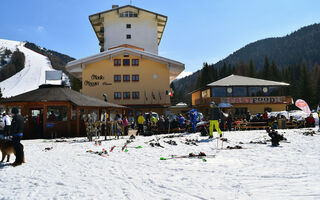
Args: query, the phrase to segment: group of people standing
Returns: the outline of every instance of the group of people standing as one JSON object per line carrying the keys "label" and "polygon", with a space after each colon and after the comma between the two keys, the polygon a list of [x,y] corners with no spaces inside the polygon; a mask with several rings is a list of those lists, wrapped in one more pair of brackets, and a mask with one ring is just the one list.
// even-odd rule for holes
{"label": "group of people standing", "polygon": [[21,165],[23,161],[23,146],[20,142],[23,136],[24,120],[24,119],[19,113],[18,109],[14,107],[11,111],[12,116],[12,120],[10,122],[10,117],[5,113],[3,113],[3,119],[2,117],[5,126],[4,129],[4,133],[5,137],[9,137],[10,140],[12,140],[16,154],[16,159],[14,163],[12,165],[14,166]]}

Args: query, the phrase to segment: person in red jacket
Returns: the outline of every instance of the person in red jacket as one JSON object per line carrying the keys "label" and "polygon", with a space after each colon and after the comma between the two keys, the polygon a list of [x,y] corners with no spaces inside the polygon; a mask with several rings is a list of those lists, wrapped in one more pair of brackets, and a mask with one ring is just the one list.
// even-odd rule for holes
{"label": "person in red jacket", "polygon": [[268,120],[268,114],[266,110],[263,115],[263,120],[267,122]]}
{"label": "person in red jacket", "polygon": [[307,122],[307,127],[315,127],[315,120],[313,116],[312,115],[311,113],[307,119],[306,118]]}

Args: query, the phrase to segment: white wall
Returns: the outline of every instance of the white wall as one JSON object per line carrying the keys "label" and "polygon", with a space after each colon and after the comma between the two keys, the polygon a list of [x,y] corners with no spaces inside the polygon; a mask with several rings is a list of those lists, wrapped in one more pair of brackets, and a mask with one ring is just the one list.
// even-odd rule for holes
{"label": "white wall", "polygon": [[[157,33],[157,23],[156,18],[154,15],[140,11],[138,17],[121,17],[115,12],[108,13],[104,14],[104,47],[105,51],[112,47],[118,46],[124,44],[128,44],[142,48],[146,51],[151,53],[158,54]],[[126,34],[131,34],[131,39],[126,39]],[[129,29],[126,28],[126,24],[131,24],[131,28]]]}

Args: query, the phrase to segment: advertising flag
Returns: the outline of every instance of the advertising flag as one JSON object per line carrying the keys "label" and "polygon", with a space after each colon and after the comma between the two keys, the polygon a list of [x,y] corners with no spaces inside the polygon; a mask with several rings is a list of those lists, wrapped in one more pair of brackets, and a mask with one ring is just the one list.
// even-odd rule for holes
{"label": "advertising flag", "polygon": [[295,105],[303,111],[309,115],[311,114],[311,113],[310,109],[308,105],[304,100],[300,99],[298,99],[297,101],[296,99]]}

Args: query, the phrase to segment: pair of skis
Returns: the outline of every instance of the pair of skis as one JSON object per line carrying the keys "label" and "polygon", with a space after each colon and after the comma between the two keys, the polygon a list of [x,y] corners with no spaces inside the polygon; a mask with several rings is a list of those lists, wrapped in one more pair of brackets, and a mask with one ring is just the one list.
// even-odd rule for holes
{"label": "pair of skis", "polygon": [[100,156],[107,157],[105,156],[109,156],[108,151],[104,149],[101,150],[103,151],[96,151],[88,150],[87,152],[89,153],[96,154]]}
{"label": "pair of skis", "polygon": [[207,155],[203,152],[198,153],[200,154],[189,153],[188,155],[180,155],[182,156],[173,155],[170,157],[160,157],[160,160],[164,160],[177,159],[187,158],[192,159],[202,159],[203,162],[206,162],[207,161],[206,158],[213,158],[216,156],[214,155]]}

